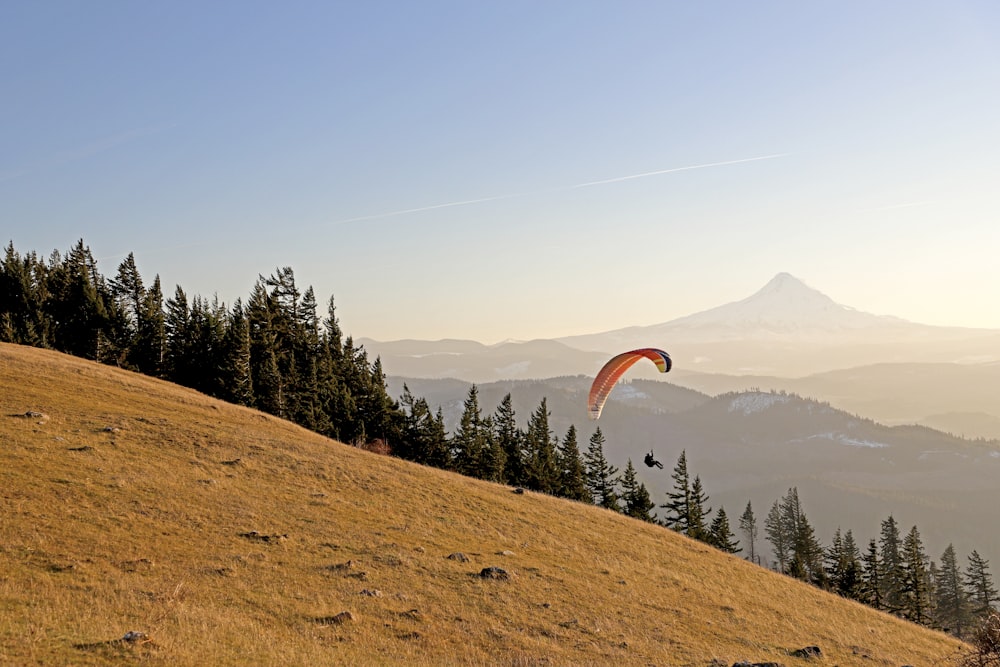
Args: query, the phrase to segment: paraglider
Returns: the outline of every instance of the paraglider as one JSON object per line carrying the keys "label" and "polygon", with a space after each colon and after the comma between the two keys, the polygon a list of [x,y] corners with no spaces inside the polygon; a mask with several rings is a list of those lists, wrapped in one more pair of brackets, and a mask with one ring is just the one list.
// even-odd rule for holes
{"label": "paraglider", "polygon": [[642,348],[620,354],[614,357],[605,364],[594,379],[589,393],[588,406],[589,417],[595,420],[599,418],[607,398],[617,381],[634,363],[643,358],[647,358],[655,363],[660,372],[665,373],[671,369],[672,363],[670,357],[665,351],[654,348]]}
{"label": "paraglider", "polygon": [[644,462],[647,467],[656,467],[663,470],[663,466],[661,462],[657,461],[654,457],[652,450],[644,456]]}

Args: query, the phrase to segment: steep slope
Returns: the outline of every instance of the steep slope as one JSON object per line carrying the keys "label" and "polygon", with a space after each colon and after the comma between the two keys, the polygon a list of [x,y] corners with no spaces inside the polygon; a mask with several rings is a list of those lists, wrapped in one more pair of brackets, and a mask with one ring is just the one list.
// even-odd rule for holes
{"label": "steep slope", "polygon": [[[802,585],[664,530],[591,507],[467,479],[348,447],[257,412],[227,405],[173,385],[53,353],[1,344],[0,360],[0,664],[115,664],[137,660],[156,665],[329,664],[498,664],[517,665],[624,664],[707,665],[712,661],[778,661],[788,666],[811,664],[787,652],[808,645],[820,645],[829,664],[942,666],[961,647],[953,640]],[[509,580],[483,579],[480,570],[499,566],[510,574]],[[134,643],[119,641],[130,630],[147,635]],[[447,556],[464,552],[469,561]]]}

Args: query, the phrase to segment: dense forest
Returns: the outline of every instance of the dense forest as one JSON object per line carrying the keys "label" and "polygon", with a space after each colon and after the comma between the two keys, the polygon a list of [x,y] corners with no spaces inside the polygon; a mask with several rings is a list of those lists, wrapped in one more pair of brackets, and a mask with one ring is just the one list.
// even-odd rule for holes
{"label": "dense forest", "polygon": [[[226,401],[259,409],[346,443],[474,477],[590,503],[666,527],[761,564],[758,548],[759,523],[749,502],[737,523],[743,540],[737,540],[723,506],[713,513],[700,477],[690,475],[683,452],[672,472],[672,485],[663,504],[656,505],[629,459],[623,473],[604,457],[604,435],[597,429],[582,452],[574,425],[561,436],[552,433],[545,398],[520,426],[509,393],[491,414],[483,411],[475,385],[469,391],[457,429],[449,435],[441,412],[405,388],[398,400],[388,396],[382,365],[340,330],[332,296],[322,317],[312,286],[300,291],[291,268],[281,268],[268,277],[259,276],[247,300],[227,305],[176,289],[165,298],[158,275],[147,287],[129,253],[110,280],[100,273],[90,249],[81,240],[64,254],[54,250],[45,260],[33,252],[22,255],[9,243],[0,266],[0,341],[52,349],[171,381]],[[862,550],[850,530],[835,533],[832,544],[824,548],[807,519],[795,487],[773,505],[763,521],[764,536],[772,548],[776,570],[882,610],[966,637],[999,599],[986,560],[973,550],[964,569],[950,544],[936,564],[927,557],[916,525],[904,536],[892,516],[883,521],[881,533]]]}

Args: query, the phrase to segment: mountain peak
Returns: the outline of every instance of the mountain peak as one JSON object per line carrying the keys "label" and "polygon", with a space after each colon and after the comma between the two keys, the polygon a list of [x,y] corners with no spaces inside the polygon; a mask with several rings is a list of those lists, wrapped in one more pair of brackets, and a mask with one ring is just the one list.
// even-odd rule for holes
{"label": "mountain peak", "polygon": [[764,309],[771,310],[791,305],[798,311],[815,309],[826,310],[832,307],[839,309],[851,310],[838,304],[823,293],[807,285],[803,281],[788,273],[783,272],[777,274],[763,287],[754,294],[738,303],[756,303],[760,305],[767,304]]}
{"label": "mountain peak", "polygon": [[849,331],[859,332],[885,323],[885,319],[843,306],[786,271],[777,274],[757,292],[741,300],[675,320],[662,326],[672,328],[679,335],[678,327],[691,331],[696,329],[700,337],[741,338],[796,338],[822,336]]}
{"label": "mountain peak", "polygon": [[779,272],[763,287],[761,291],[773,291],[785,289],[790,289],[807,288],[804,282],[787,272]]}

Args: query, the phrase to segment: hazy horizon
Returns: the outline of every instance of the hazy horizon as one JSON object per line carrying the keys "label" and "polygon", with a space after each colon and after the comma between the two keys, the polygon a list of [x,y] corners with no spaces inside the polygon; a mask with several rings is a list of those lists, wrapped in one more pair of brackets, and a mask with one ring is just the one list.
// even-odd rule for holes
{"label": "hazy horizon", "polygon": [[9,64],[0,132],[0,211],[4,236],[19,252],[65,250],[83,237],[108,277],[131,251],[147,283],[159,273],[168,296],[175,287],[230,303],[248,295],[257,277],[291,265],[301,288],[312,284],[321,303],[334,295],[345,332],[378,340],[453,338],[485,342],[563,337],[661,323],[746,298],[780,272],[790,273],[844,306],[924,324],[1000,329],[1000,311],[990,307],[1000,289],[997,175],[1000,157],[1000,8],[989,2],[807,5],[557,4],[364,3],[246,4],[56,3],[11,4],[0,10],[0,53]]}

